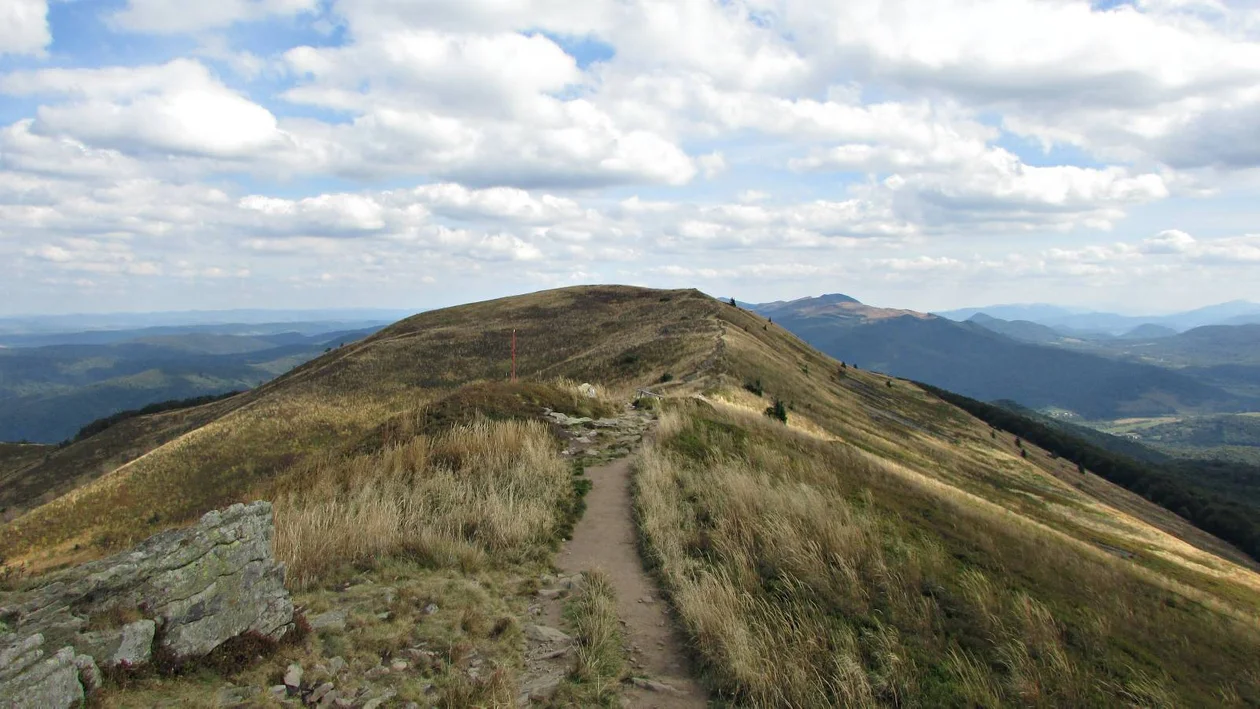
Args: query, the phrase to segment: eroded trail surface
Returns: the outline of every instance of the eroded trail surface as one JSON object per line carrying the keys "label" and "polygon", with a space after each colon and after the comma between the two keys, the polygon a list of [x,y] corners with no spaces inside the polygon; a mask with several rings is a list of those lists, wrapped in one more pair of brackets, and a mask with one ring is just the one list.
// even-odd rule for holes
{"label": "eroded trail surface", "polygon": [[624,458],[586,471],[594,486],[587,496],[587,510],[575,529],[572,539],[559,554],[557,564],[566,574],[599,568],[606,572],[617,590],[619,618],[624,622],[635,681],[626,693],[630,707],[670,709],[707,706],[706,693],[690,675],[680,640],[675,633],[664,603],[657,596],[656,585],[644,569],[637,549],[631,502],[630,478],[631,472],[630,459]]}

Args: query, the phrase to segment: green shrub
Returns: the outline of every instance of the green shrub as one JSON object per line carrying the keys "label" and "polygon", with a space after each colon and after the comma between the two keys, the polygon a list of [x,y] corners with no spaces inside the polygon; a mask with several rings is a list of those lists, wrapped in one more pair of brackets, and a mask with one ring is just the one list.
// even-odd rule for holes
{"label": "green shrub", "polygon": [[772,406],[766,408],[764,412],[766,416],[780,421],[787,424],[787,410],[783,402],[776,398]]}

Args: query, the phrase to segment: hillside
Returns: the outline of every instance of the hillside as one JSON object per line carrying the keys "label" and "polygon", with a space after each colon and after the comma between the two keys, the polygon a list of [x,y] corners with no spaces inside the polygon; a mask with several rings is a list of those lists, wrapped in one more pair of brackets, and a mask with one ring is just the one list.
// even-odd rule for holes
{"label": "hillside", "polygon": [[1130,341],[1111,341],[1102,345],[1105,350],[1135,359],[1173,367],[1210,367],[1228,365],[1260,365],[1260,324],[1242,324],[1238,325],[1218,325],[1198,327],[1175,335],[1142,338],[1130,337]]}
{"label": "hillside", "polygon": [[[338,345],[366,337],[373,330],[337,331],[306,335],[295,332],[249,335],[197,332],[154,334],[111,344],[65,344],[0,349],[0,440],[55,443],[68,439],[87,422],[118,412],[161,401],[216,394],[251,388]],[[81,335],[113,336],[117,333],[101,332]]]}
{"label": "hillside", "polygon": [[[1075,705],[1249,706],[1260,700],[1253,660],[1260,651],[1260,578],[1244,554],[1143,498],[971,416],[907,381],[843,366],[764,317],[693,292],[582,286],[422,313],[320,357],[251,392],[203,407],[133,419],[59,451],[62,480],[82,477],[148,430],[148,452],[8,523],[0,534],[0,557],[38,569],[101,555],[232,501],[263,498],[277,505],[277,552],[289,565],[298,602],[322,614],[391,588],[388,601],[361,600],[337,633],[323,631],[307,645],[231,677],[235,686],[274,684],[288,661],[343,656],[357,675],[405,657],[449,657],[396,682],[398,698],[450,706],[497,705],[532,671],[519,625],[530,621],[538,579],[567,532],[551,523],[576,514],[565,456],[605,429],[571,430],[568,416],[610,417],[646,386],[665,398],[640,401],[634,416],[660,417],[655,433],[633,457],[635,518],[643,545],[713,699],[739,706],[841,705],[1002,706],[1014,704]],[[597,692],[570,705],[609,705],[629,670],[607,670],[618,641],[602,644],[582,627],[573,692]],[[177,683],[157,680],[114,691],[114,706],[157,704],[196,692],[203,674]],[[511,331],[517,334],[519,383],[507,383]],[[608,456],[638,445],[625,429],[616,429]],[[786,407],[787,425],[761,415],[777,399]],[[577,393],[573,382],[592,382],[604,393],[593,399]],[[470,652],[482,669],[470,675]]]}
{"label": "hillside", "polygon": [[1225,412],[1245,410],[1256,403],[1168,369],[1013,340],[976,325],[908,311],[882,309],[851,302],[834,304],[823,299],[804,299],[789,303],[755,308],[825,353],[843,361],[856,362],[859,366],[928,383],[982,400],[1011,399],[1031,408],[1058,407],[1092,419],[1158,415],[1171,412]]}
{"label": "hillside", "polygon": [[982,313],[977,313],[965,321],[978,325],[986,329],[1020,341],[1042,344],[1056,343],[1064,339],[1063,335],[1051,328],[1026,320],[1018,320],[1010,321],[992,317]]}

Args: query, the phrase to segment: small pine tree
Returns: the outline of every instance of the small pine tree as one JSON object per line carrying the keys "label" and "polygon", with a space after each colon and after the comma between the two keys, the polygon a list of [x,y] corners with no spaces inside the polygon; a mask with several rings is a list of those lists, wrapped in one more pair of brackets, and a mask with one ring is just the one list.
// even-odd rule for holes
{"label": "small pine tree", "polygon": [[886,385],[888,388],[892,388],[893,386],[893,384],[891,380],[886,380]]}
{"label": "small pine tree", "polygon": [[1023,458],[1027,458],[1027,450],[1021,448],[1021,457]]}
{"label": "small pine tree", "polygon": [[776,398],[773,405],[767,408],[764,413],[768,417],[778,420],[785,424],[787,423],[787,409],[782,401]]}
{"label": "small pine tree", "polygon": [[738,307],[735,298],[731,297],[729,301],[730,306]]}
{"label": "small pine tree", "polygon": [[1086,470],[1084,465],[1080,463],[1077,464],[1077,469],[1080,474],[1085,474]]}

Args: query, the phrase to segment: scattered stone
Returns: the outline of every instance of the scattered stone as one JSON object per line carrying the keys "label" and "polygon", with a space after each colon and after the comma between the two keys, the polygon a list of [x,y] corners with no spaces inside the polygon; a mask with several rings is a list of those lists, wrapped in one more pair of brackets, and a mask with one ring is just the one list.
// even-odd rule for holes
{"label": "scattered stone", "polygon": [[390,667],[393,672],[402,672],[408,669],[409,665],[406,661],[401,660],[397,660],[392,663]]}
{"label": "scattered stone", "polygon": [[565,593],[565,589],[551,588],[546,589],[540,589],[537,593],[538,596],[545,599],[552,600],[560,598]]}
{"label": "scattered stone", "polygon": [[385,702],[397,695],[396,689],[388,688],[381,694],[365,702],[362,709],[377,709],[382,706]]}
{"label": "scattered stone", "polygon": [[346,666],[346,662],[341,656],[337,656],[330,659],[328,665],[329,673],[334,676],[338,675]]}
{"label": "scattered stone", "polygon": [[257,693],[257,689],[250,687],[238,687],[229,685],[221,688],[217,691],[215,697],[216,705],[220,707],[235,707],[244,703],[252,696]]}
{"label": "scattered stone", "polygon": [[374,616],[379,620],[383,621],[387,621],[391,619],[392,613],[388,611],[379,613]]}
{"label": "scattered stone", "polygon": [[545,643],[568,643],[573,639],[568,635],[554,628],[536,624],[530,624],[525,627],[524,631],[527,638],[536,642]]}
{"label": "scattered stone", "polygon": [[594,386],[588,383],[579,384],[578,390],[582,395],[592,399],[597,398],[597,391]]}
{"label": "scattered stone", "polygon": [[346,625],[347,615],[344,610],[331,611],[309,618],[308,620],[312,629],[318,631],[325,631],[340,632],[345,630]]}
{"label": "scattered stone", "polygon": [[422,610],[424,615],[432,615],[436,613],[440,610],[438,605],[434,603],[429,603],[424,606]]}
{"label": "scattered stone", "polygon": [[295,689],[300,687],[304,672],[302,666],[298,663],[292,663],[287,668],[283,678],[284,686]]}
{"label": "scattered stone", "polygon": [[563,647],[540,655],[535,659],[542,660],[548,660],[558,658],[566,655],[570,652],[570,647]]}
{"label": "scattered stone", "polygon": [[330,682],[325,682],[315,689],[311,693],[307,699],[307,703],[311,705],[318,704],[324,697],[326,695],[334,689],[334,685]]}
{"label": "scattered stone", "polygon": [[638,677],[631,678],[632,685],[638,688],[650,691],[661,693],[677,694],[678,690],[671,685],[646,678]]}
{"label": "scattered stone", "polygon": [[279,701],[286,699],[288,695],[288,688],[285,684],[271,686],[268,691],[269,696],[273,699]]}
{"label": "scattered stone", "polygon": [[522,686],[522,690],[518,698],[518,705],[523,706],[529,706],[531,702],[543,702],[551,698],[556,692],[563,678],[563,673],[551,673],[530,679]]}
{"label": "scattered stone", "polygon": [[390,670],[386,667],[378,665],[366,671],[365,676],[369,679],[378,679],[389,674]]}

